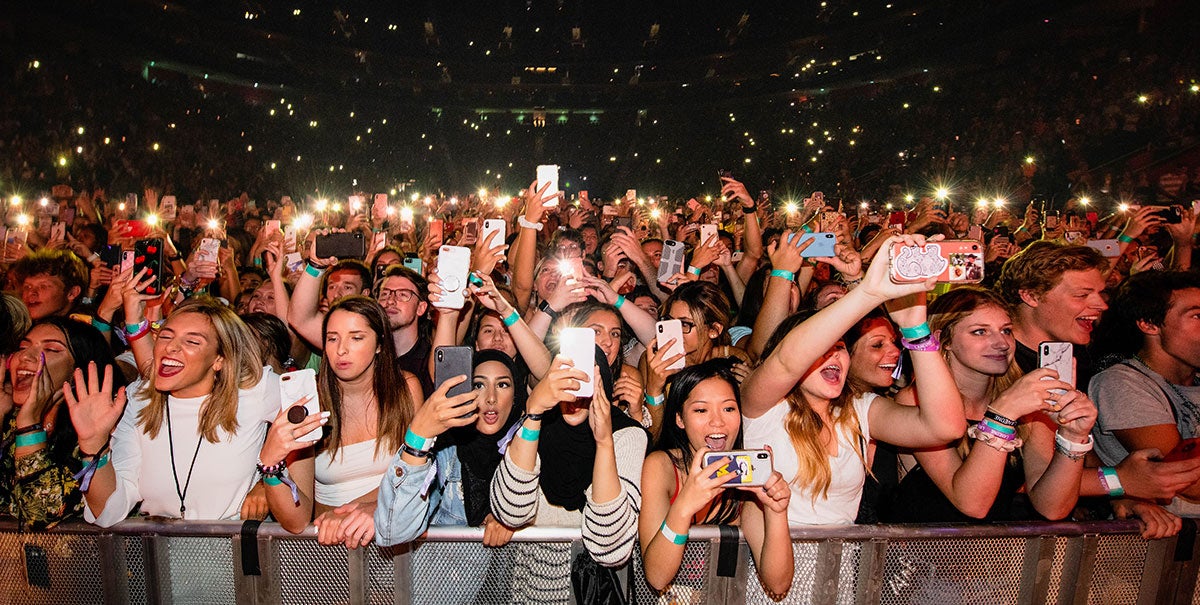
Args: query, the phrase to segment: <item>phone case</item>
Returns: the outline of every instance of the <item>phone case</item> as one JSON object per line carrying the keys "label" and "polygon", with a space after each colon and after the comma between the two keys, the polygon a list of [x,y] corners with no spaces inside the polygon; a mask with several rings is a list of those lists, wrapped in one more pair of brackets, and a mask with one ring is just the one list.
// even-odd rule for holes
{"label": "phone case", "polygon": [[158,213],[160,220],[165,221],[172,221],[176,220],[178,211],[177,201],[175,196],[164,196],[159,204]]}
{"label": "phone case", "polygon": [[717,469],[714,477],[720,477],[732,473],[739,476],[723,485],[727,487],[748,486],[761,486],[765,484],[773,472],[773,463],[770,452],[763,450],[737,450],[729,451],[706,452],[703,457],[702,465],[707,466],[723,458],[730,458],[731,462]]}
{"label": "phone case", "polygon": [[935,276],[939,282],[960,283],[977,283],[983,280],[984,272],[984,248],[980,242],[968,240],[954,240],[928,243],[923,247],[917,246],[907,246],[902,243],[895,243],[890,251],[890,277],[896,283],[912,283],[922,281]]}
{"label": "phone case", "polygon": [[[663,348],[670,339],[676,340],[669,350],[664,355],[664,359],[677,355],[682,355],[684,352],[682,324],[681,320],[666,320],[657,322],[656,327],[656,335],[657,347]],[[684,368],[686,364],[686,358],[682,357],[666,368],[671,370]]]}
{"label": "phone case", "polygon": [[483,222],[482,231],[480,237],[480,242],[486,242],[489,235],[493,233],[496,234],[490,242],[490,248],[495,248],[504,245],[507,236],[506,231],[506,222],[502,219],[485,219]]}
{"label": "phone case", "polygon": [[480,224],[478,218],[464,218],[462,221],[462,230],[464,238],[473,235],[478,236]]}
{"label": "phone case", "polygon": [[132,271],[136,259],[135,251],[131,250],[126,250],[121,253],[120,273],[123,273],[127,271]]}
{"label": "phone case", "polygon": [[196,256],[196,262],[201,262],[205,261],[218,263],[218,254],[220,246],[220,241],[214,238],[203,238],[199,245],[199,250]]}
{"label": "phone case", "polygon": [[1083,235],[1081,231],[1066,231],[1064,234],[1064,238],[1067,243],[1074,244],[1080,243],[1079,240],[1083,239]]}
{"label": "phone case", "polygon": [[820,227],[822,232],[828,232],[834,229],[840,217],[840,213],[836,211],[824,211],[820,220]]}
{"label": "phone case", "polygon": [[674,240],[665,240],[657,276],[658,282],[663,282],[677,273],[682,273],[684,270],[684,247],[682,243]]}
{"label": "phone case", "polygon": [[362,232],[355,232],[346,233],[340,232],[317,236],[315,244],[315,255],[320,258],[336,257],[340,259],[345,258],[354,258],[361,259],[366,256],[366,241]]}
{"label": "phone case", "polygon": [[56,222],[51,225],[50,238],[52,240],[66,240],[66,224],[62,222]]}
{"label": "phone case", "polygon": [[966,239],[982,242],[983,240],[983,231],[981,225],[971,225],[968,230],[968,238]]}
{"label": "phone case", "polygon": [[574,367],[583,371],[588,377],[586,382],[582,382],[578,390],[569,393],[578,397],[592,397],[594,390],[594,365],[598,362],[595,353],[595,331],[590,328],[567,328],[560,329],[560,354],[571,360]]}
{"label": "phone case", "polygon": [[120,245],[114,244],[109,244],[99,251],[100,260],[103,264],[111,269],[119,269],[122,258],[122,250]]}
{"label": "phone case", "polygon": [[429,222],[429,229],[430,237],[439,242],[444,239],[444,221],[441,219],[434,219]]}
{"label": "phone case", "polygon": [[297,273],[303,269],[304,261],[300,252],[292,252],[285,255],[284,260],[289,273]]}
{"label": "phone case", "polygon": [[440,301],[432,303],[435,307],[461,309],[465,304],[465,292],[471,259],[471,253],[470,248],[444,245],[440,249],[437,262],[438,275],[440,279],[440,286],[443,290]]}
{"label": "phone case", "polygon": [[580,258],[570,258],[568,259],[560,259],[558,262],[558,270],[563,277],[574,279],[576,281],[581,281],[584,275],[583,260]]}
{"label": "phone case", "polygon": [[[1058,374],[1060,380],[1074,385],[1073,350],[1072,342],[1054,342],[1048,341],[1038,344],[1038,368],[1053,368]],[[1052,389],[1053,393],[1060,394],[1066,392],[1061,389]]]}
{"label": "phone case", "polygon": [[1101,240],[1088,240],[1085,245],[1099,251],[1102,256],[1109,258],[1120,257],[1120,249],[1118,240],[1114,239],[1105,239]]}
{"label": "phone case", "polygon": [[163,240],[159,238],[139,240],[134,243],[134,259],[133,270],[134,276],[145,267],[146,275],[142,278],[151,277],[155,280],[144,289],[146,294],[156,295],[161,293],[163,278],[162,272],[163,250]]}
{"label": "phone case", "polygon": [[402,260],[402,265],[418,273],[423,275],[423,263],[421,259],[417,257],[407,257]]}
{"label": "phone case", "polygon": [[456,376],[462,375],[468,377],[465,381],[450,389],[447,393],[448,398],[472,391],[473,359],[473,348],[466,346],[440,346],[435,348],[434,389],[439,388],[446,381]]}
{"label": "phone case", "polygon": [[[281,405],[284,410],[288,410],[305,397],[309,397],[308,401],[304,404],[305,416],[320,412],[315,370],[311,369],[302,369],[281,375],[279,384]],[[295,440],[305,442],[314,442],[320,439],[322,435],[322,427],[319,427]]]}
{"label": "phone case", "polygon": [[[816,233],[803,233],[799,234],[801,243],[807,240],[813,240],[813,243],[801,252],[801,256],[805,258],[822,257],[832,257],[836,255],[835,247],[837,240],[836,234],[826,232],[818,232]],[[789,244],[796,234],[792,234],[789,240]]]}
{"label": "phone case", "polygon": [[538,165],[536,171],[536,191],[540,191],[544,187],[546,183],[550,183],[550,187],[546,191],[543,198],[544,202],[542,205],[552,207],[558,205],[559,182],[559,166],[555,165]]}
{"label": "phone case", "polygon": [[718,229],[716,224],[700,224],[700,244],[704,244],[717,235]]}

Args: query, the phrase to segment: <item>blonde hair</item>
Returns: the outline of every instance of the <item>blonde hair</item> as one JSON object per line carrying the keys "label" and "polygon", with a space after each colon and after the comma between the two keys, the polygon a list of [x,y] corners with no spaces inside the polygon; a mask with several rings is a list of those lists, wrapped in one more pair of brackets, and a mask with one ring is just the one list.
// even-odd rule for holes
{"label": "blonde hair", "polygon": [[[199,431],[205,440],[215,444],[220,440],[218,429],[233,435],[238,429],[237,413],[239,405],[239,390],[253,387],[262,379],[263,371],[262,357],[258,340],[232,309],[209,297],[190,298],[175,308],[168,318],[167,325],[175,318],[191,312],[206,317],[212,327],[212,334],[216,337],[217,353],[224,361],[221,370],[215,372],[213,390],[206,397],[201,406],[199,422]],[[138,423],[151,439],[156,438],[162,426],[169,393],[159,391],[156,386],[157,373],[150,369],[149,376],[137,394],[149,400],[149,404],[138,413]]]}

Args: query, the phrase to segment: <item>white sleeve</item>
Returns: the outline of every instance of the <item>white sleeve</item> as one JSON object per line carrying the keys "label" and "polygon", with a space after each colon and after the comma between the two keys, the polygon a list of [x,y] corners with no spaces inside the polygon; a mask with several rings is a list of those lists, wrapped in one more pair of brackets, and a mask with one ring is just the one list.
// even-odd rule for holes
{"label": "white sleeve", "polygon": [[109,527],[125,519],[141,499],[138,477],[142,465],[141,430],[137,425],[139,406],[136,410],[132,400],[133,395],[141,386],[141,381],[137,381],[127,389],[131,398],[111,436],[111,447],[110,462],[116,474],[116,488],[107,500],[103,510],[99,516],[94,515],[84,498],[84,517],[87,522],[103,527]]}

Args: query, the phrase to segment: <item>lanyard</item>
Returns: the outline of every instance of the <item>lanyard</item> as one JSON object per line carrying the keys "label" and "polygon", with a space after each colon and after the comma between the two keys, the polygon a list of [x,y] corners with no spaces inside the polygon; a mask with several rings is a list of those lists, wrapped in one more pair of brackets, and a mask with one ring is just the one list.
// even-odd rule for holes
{"label": "lanyard", "polygon": [[178,475],[176,468],[175,456],[174,452],[170,405],[168,400],[165,407],[166,409],[166,418],[168,427],[168,437],[171,466],[176,492],[180,501],[180,518],[184,518],[186,508],[184,503],[200,447],[203,441],[203,433],[198,439],[196,448],[191,463],[189,467],[188,474],[182,489],[180,489]]}

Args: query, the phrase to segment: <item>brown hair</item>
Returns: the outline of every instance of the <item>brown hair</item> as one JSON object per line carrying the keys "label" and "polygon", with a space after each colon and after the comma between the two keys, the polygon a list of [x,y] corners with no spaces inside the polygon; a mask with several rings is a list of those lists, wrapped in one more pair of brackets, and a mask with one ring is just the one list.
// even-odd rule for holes
{"label": "brown hair", "polygon": [[[990,306],[998,307],[1009,314],[1009,308],[998,294],[984,288],[973,286],[965,286],[955,288],[937,297],[928,307],[928,323],[931,331],[937,334],[942,345],[941,354],[948,360],[950,353],[949,346],[953,344],[953,329],[963,320],[978,309]],[[1009,364],[1009,368],[1004,375],[990,379],[987,393],[989,400],[993,400],[1023,375],[1014,358]]]}
{"label": "brown hair", "polygon": [[1084,271],[1094,269],[1104,272],[1108,267],[1108,262],[1097,250],[1081,245],[1068,245],[1042,240],[1031,244],[1007,260],[1004,264],[995,284],[995,290],[1011,308],[1015,308],[1022,304],[1021,291],[1028,291],[1038,298],[1057,285],[1065,271]]}
{"label": "brown hair", "polygon": [[709,282],[695,281],[678,286],[660,305],[660,317],[667,317],[671,306],[678,301],[687,305],[693,319],[698,327],[710,328],[713,323],[719,323],[722,327],[719,335],[713,341],[713,345],[731,345],[728,331],[732,324],[730,313],[731,304],[719,287]]}
{"label": "brown hair", "polygon": [[[217,355],[223,358],[224,363],[221,370],[215,372],[213,390],[202,403],[199,421],[199,430],[204,439],[214,444],[219,441],[218,428],[231,435],[238,430],[237,412],[239,405],[239,390],[254,387],[263,377],[263,363],[258,339],[232,309],[210,297],[194,297],[185,301],[174,309],[167,320],[167,326],[176,317],[189,313],[202,315],[208,319],[217,345]],[[156,389],[156,372],[152,370],[137,395],[149,399],[149,404],[138,413],[138,423],[152,440],[156,437],[162,425],[169,394]]]}

